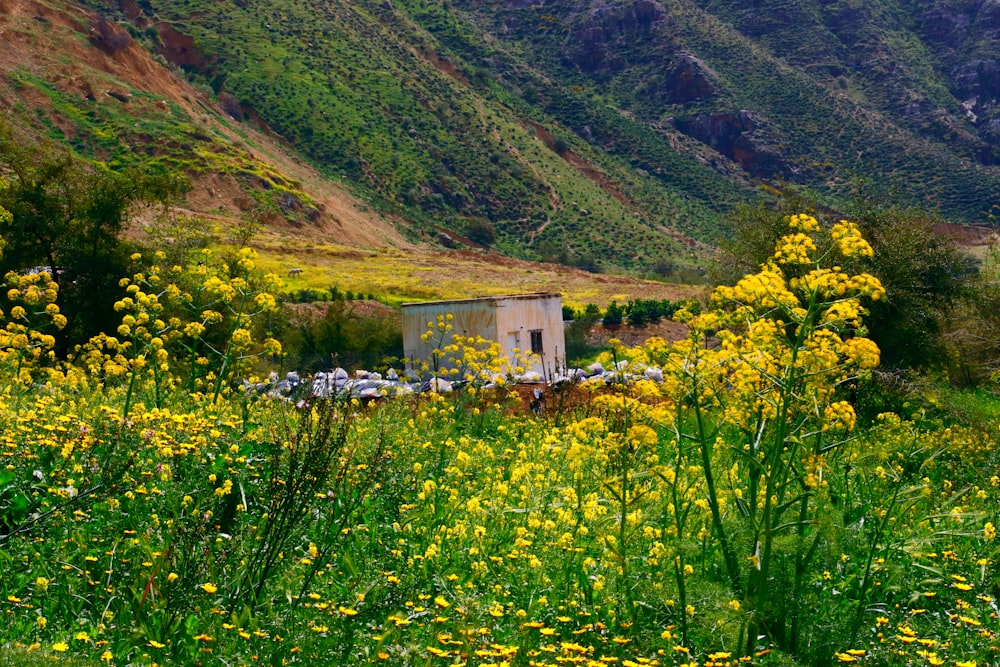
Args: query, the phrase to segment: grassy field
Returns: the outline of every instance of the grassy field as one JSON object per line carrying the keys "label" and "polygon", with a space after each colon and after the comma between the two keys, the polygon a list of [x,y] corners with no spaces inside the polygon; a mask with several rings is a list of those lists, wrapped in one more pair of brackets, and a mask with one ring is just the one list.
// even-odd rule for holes
{"label": "grassy field", "polygon": [[[1000,651],[996,526],[1000,523],[1000,402],[994,394],[927,385],[890,413],[872,376],[880,353],[858,328],[861,303],[885,294],[876,278],[808,264],[810,223],[802,217],[776,250],[781,262],[716,292],[702,313],[679,312],[691,335],[674,343],[655,338],[636,348],[612,344],[600,361],[620,375],[547,392],[530,410],[503,373],[510,363],[482,342],[450,337],[445,318],[429,332],[459,364],[448,372],[470,379],[464,391],[374,401],[298,394],[292,402],[244,390],[241,380],[268,369],[281,347],[252,324],[279,306],[252,249],[228,257],[202,252],[188,267],[161,268],[162,254],[139,259],[147,268],[121,284],[118,331],[91,340],[71,364],[51,359],[49,330],[62,322],[46,275],[21,277],[7,295],[18,303],[3,329],[0,459],[0,642],[3,664],[268,665],[712,665],[989,665]],[[834,233],[844,256],[871,251],[854,227],[843,224]]]}
{"label": "grassy field", "polygon": [[[603,308],[613,300],[624,302],[638,298],[679,300],[704,296],[708,290],[704,287],[637,279],[622,275],[595,274],[559,265],[527,262],[511,259],[494,252],[472,250],[442,251],[414,248],[407,249],[379,248],[368,250],[318,243],[313,239],[284,235],[269,235],[256,242],[262,267],[283,277],[288,292],[311,289],[329,292],[334,285],[342,292],[373,294],[380,301],[393,306],[410,301],[464,298],[476,296],[538,292],[557,292],[562,294],[564,303],[578,309],[592,302]],[[302,268],[301,274],[288,275],[292,268]]]}

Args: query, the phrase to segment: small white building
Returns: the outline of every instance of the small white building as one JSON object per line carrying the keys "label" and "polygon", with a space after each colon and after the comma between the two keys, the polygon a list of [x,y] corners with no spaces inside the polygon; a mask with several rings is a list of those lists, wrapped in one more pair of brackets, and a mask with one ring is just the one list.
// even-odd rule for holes
{"label": "small white building", "polygon": [[[402,319],[404,354],[411,364],[425,362],[431,367],[434,347],[449,345],[452,334],[467,337],[480,336],[484,339],[499,343],[504,356],[513,360],[515,348],[525,356],[533,355],[537,363],[525,369],[537,372],[547,379],[554,377],[566,364],[561,295],[552,293],[527,294],[402,304]],[[442,343],[435,337],[430,343],[421,339],[430,326],[436,326],[438,315],[452,315],[452,331]]]}

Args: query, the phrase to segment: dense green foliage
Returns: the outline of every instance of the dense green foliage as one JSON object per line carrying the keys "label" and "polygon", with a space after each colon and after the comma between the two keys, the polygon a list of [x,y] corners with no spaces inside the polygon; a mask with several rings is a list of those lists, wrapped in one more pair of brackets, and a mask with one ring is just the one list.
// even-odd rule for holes
{"label": "dense green foliage", "polygon": [[[822,231],[811,217],[797,216],[771,264],[733,286],[719,288],[703,314],[682,313],[692,336],[673,345],[656,338],[637,348],[614,347],[599,360],[627,375],[547,393],[534,410],[494,375],[508,363],[481,341],[442,338],[473,379],[462,392],[403,396],[365,406],[345,396],[273,399],[238,390],[238,378],[256,362],[279,355],[275,341],[259,351],[253,332],[274,315],[276,281],[255,272],[252,251],[236,250],[226,262],[199,250],[180,271],[162,270],[160,253],[136,258],[144,269],[119,285],[120,327],[91,344],[77,363],[61,364],[31,350],[52,343],[35,328],[58,315],[51,282],[26,280],[0,332],[0,410],[7,425],[0,441],[0,586],[5,621],[0,628],[5,664],[187,664],[498,664],[545,667],[568,663],[677,666],[896,664],[986,665],[1000,647],[995,609],[999,474],[997,396],[942,389],[903,415],[886,413],[859,429],[846,385],[867,383],[879,352],[863,335],[860,299],[884,296],[878,280],[824,263],[872,253],[855,226],[843,223]],[[823,235],[832,238],[838,255],[812,254]],[[655,367],[663,381],[642,376]]]}
{"label": "dense green foliage", "polygon": [[341,299],[318,304],[319,314],[312,314],[308,311],[292,311],[296,314],[273,328],[275,333],[283,342],[285,367],[304,373],[322,371],[337,367],[383,371],[404,356],[402,333],[398,319],[385,316],[362,316],[352,312],[349,302]]}
{"label": "dense green foliage", "polygon": [[[949,16],[930,2],[888,3],[809,2],[720,0],[711,2],[613,3],[593,12],[566,0],[546,3],[544,9],[515,3],[502,6],[469,0],[456,4],[459,24],[464,16],[470,25],[484,25],[551,79],[582,91],[585,103],[546,107],[565,125],[613,153],[623,145],[620,135],[603,133],[586,114],[591,107],[626,109],[641,121],[658,128],[671,125],[718,150],[758,178],[777,178],[814,187],[833,203],[847,195],[850,179],[878,172],[881,189],[908,204],[937,206],[950,219],[979,222],[996,197],[998,172],[994,165],[999,140],[990,123],[999,109],[995,83],[973,76],[960,82],[956,72],[997,55],[991,10],[968,8]],[[966,112],[974,81],[979,81],[976,114]],[[975,21],[975,28],[963,34],[951,21]],[[559,95],[547,88],[537,93],[542,99]]]}
{"label": "dense green foliage", "polygon": [[[147,160],[197,176],[223,173],[276,219],[303,226],[323,218],[322,206],[305,192],[302,183],[278,173],[248,126],[272,133],[331,177],[345,181],[369,208],[392,213],[407,236],[437,243],[441,230],[464,233],[503,252],[588,268],[690,280],[706,249],[675,233],[711,243],[720,237],[719,219],[736,203],[754,197],[753,183],[786,181],[810,186],[828,206],[845,209],[854,177],[877,173],[880,193],[904,204],[936,209],[949,220],[981,221],[1000,188],[995,164],[997,84],[989,64],[997,59],[989,7],[967,6],[939,13],[931,2],[884,3],[804,2],[613,3],[592,12],[563,0],[536,7],[516,3],[496,7],[473,0],[446,4],[415,1],[316,4],[308,0],[273,3],[147,2],[136,6],[89,0],[93,14],[58,35],[62,42],[128,63],[144,48],[189,78],[193,91],[142,90],[144,79],[118,81],[91,62],[72,86],[54,59],[45,69],[15,68],[4,82],[13,94],[12,118],[84,155],[119,167]],[[45,25],[18,26],[44,41]],[[148,59],[136,71],[158,66]]]}
{"label": "dense green foliage", "polygon": [[[858,196],[848,208],[851,220],[858,224],[876,252],[872,257],[859,260],[856,264],[879,278],[888,292],[885,300],[867,305],[870,313],[865,322],[870,336],[882,350],[883,365],[889,368],[924,368],[956,369],[962,362],[962,354],[954,354],[953,335],[958,328],[975,326],[994,316],[990,305],[998,293],[994,278],[978,272],[973,259],[959,248],[954,238],[934,230],[935,219],[918,210],[889,206],[880,200]],[[780,205],[739,206],[726,222],[732,236],[722,244],[723,256],[713,277],[720,282],[734,282],[772,257],[775,240],[783,234],[790,214],[817,205],[791,192]],[[960,370],[955,380],[963,381],[971,376]],[[826,217],[836,221],[840,216],[827,212]]]}
{"label": "dense green foliage", "polygon": [[624,309],[616,301],[612,301],[608,306],[603,316],[602,321],[603,325],[611,327],[620,325],[622,323],[624,315]]}
{"label": "dense green foliage", "polygon": [[115,317],[112,307],[118,278],[129,273],[129,256],[135,248],[121,239],[134,210],[139,205],[168,204],[182,188],[182,181],[169,174],[145,173],[135,170],[116,172],[101,166],[90,168],[70,155],[56,153],[54,147],[25,144],[6,125],[0,124],[0,166],[10,174],[4,183],[0,181],[0,203],[13,217],[3,230],[4,246],[0,267],[0,275],[46,270],[60,286],[59,307],[69,322],[59,341],[63,355],[74,346],[107,329]]}

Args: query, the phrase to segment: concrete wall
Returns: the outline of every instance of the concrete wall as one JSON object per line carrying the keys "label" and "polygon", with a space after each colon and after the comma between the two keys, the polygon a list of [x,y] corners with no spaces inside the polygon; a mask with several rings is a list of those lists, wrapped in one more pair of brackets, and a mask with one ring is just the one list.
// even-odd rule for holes
{"label": "concrete wall", "polygon": [[[451,344],[453,334],[464,336],[481,336],[486,339],[496,340],[496,308],[493,301],[471,299],[455,301],[403,304],[403,330],[404,356],[412,362],[408,366],[422,372],[419,364],[413,363],[419,360],[427,363],[430,370],[434,371],[432,350]],[[452,314],[452,332],[442,338],[437,329],[437,316]],[[421,338],[429,329],[434,329],[434,334],[430,341],[424,342]],[[443,359],[438,363],[451,368],[456,365],[453,360]]]}
{"label": "concrete wall", "polygon": [[[464,336],[480,336],[500,344],[504,354],[513,360],[514,347],[527,354],[531,352],[532,338],[531,331],[541,335],[541,354],[534,364],[525,368],[549,377],[565,367],[565,344],[562,321],[561,295],[555,294],[528,294],[485,298],[403,304],[403,324],[404,354],[407,359],[427,362],[432,367],[432,350],[436,347],[448,345],[451,341],[451,333],[440,342],[437,332],[429,343],[421,340],[429,326],[436,327],[438,315],[452,314],[452,333]],[[420,364],[411,364],[418,372]],[[455,362],[445,362],[451,367]]]}
{"label": "concrete wall", "polygon": [[514,347],[518,348],[526,355],[532,352],[531,331],[541,332],[542,341],[541,350],[535,363],[530,369],[540,373],[546,378],[552,378],[557,371],[565,368],[565,343],[563,327],[561,296],[546,294],[500,297],[497,302],[497,336],[505,354],[513,359]]}

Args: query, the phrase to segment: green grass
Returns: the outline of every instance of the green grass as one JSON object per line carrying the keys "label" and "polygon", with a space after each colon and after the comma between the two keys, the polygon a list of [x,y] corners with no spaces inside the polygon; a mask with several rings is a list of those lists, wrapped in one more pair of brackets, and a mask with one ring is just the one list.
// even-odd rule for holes
{"label": "green grass", "polygon": [[[10,665],[51,664],[53,650],[89,665],[109,654],[113,664],[243,664],[434,665],[476,658],[518,666],[563,664],[592,656],[603,664],[736,664],[740,653],[758,654],[754,664],[822,667],[860,651],[872,665],[917,661],[930,648],[946,663],[989,660],[1000,647],[993,610],[1000,471],[998,400],[987,393],[913,391],[907,411],[856,423],[853,395],[867,388],[876,353],[853,324],[853,291],[873,293],[878,285],[831,270],[828,292],[790,281],[779,305],[771,301],[778,268],[717,292],[713,310],[690,322],[691,336],[671,345],[656,339],[637,349],[616,345],[598,357],[605,368],[621,362],[638,378],[654,364],[666,379],[550,389],[538,403],[536,386],[498,382],[514,365],[485,343],[452,337],[446,316],[430,326],[426,337],[453,359],[437,372],[469,378],[469,386],[446,394],[406,394],[387,400],[272,400],[252,388],[259,377],[286,370],[273,342],[261,340],[277,321],[266,272],[297,247],[272,235],[257,263],[248,249],[237,264],[223,261],[231,252],[195,253],[182,271],[146,267],[121,289],[119,334],[129,346],[102,337],[63,365],[12,344],[0,354],[0,415],[8,426],[0,439],[0,599],[4,612],[0,641],[38,646],[38,653],[18,646],[8,651]],[[386,250],[367,257],[402,271],[447,278],[459,264],[423,262]],[[345,319],[339,315],[293,331],[314,352],[326,340],[343,340]],[[361,264],[357,249],[315,248],[316,256]],[[318,263],[295,279],[308,282]],[[362,274],[339,274],[356,285]],[[739,298],[736,312],[720,304]]]}
{"label": "green grass", "polygon": [[38,649],[30,650],[25,647],[9,646],[0,646],[0,667],[49,667],[53,666],[70,667],[97,667],[103,663],[98,660],[90,660],[74,656],[65,656],[47,649]]}

